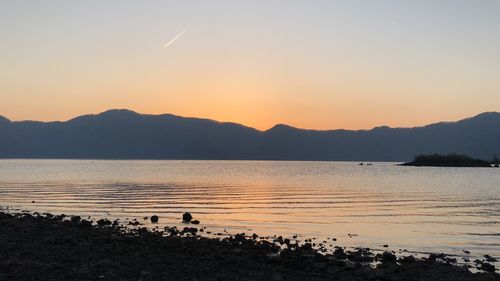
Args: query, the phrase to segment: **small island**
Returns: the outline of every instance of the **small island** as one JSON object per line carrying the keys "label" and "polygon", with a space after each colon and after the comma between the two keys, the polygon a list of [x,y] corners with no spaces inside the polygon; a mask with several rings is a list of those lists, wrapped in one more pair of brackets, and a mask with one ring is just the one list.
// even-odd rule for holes
{"label": "small island", "polygon": [[414,161],[401,164],[401,165],[406,166],[423,166],[446,167],[492,167],[489,161],[482,160],[469,157],[465,155],[452,154],[446,155],[433,154],[429,155],[419,155],[415,156]]}

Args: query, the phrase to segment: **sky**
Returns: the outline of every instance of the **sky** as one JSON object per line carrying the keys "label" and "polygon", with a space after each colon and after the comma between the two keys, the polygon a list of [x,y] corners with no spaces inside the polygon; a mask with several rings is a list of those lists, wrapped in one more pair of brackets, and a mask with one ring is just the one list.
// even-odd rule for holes
{"label": "sky", "polygon": [[238,1],[230,0],[166,1],[88,0],[84,1],[48,0],[31,1],[19,0],[0,0],[0,114],[12,120],[66,120],[82,114],[97,113],[114,108],[126,108],[142,113],[157,114],[164,113],[234,122],[264,130],[280,122],[301,128],[322,129],[368,129],[381,125],[400,127],[418,126],[439,121],[457,120],[487,111],[500,111],[500,0],[394,0],[296,1],[292,0]]}

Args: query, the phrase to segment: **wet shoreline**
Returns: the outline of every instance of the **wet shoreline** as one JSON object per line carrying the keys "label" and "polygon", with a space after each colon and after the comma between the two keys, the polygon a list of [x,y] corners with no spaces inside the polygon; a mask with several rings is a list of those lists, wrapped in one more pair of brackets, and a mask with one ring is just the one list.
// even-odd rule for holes
{"label": "wet shoreline", "polygon": [[[10,206],[15,209],[53,213],[125,220],[136,218],[148,228],[152,225],[142,217],[157,214],[160,218],[160,224],[183,228],[180,217],[184,211],[190,211],[213,233],[235,234],[243,232],[269,236],[280,235],[291,240],[297,234],[300,241],[315,237],[317,243],[328,238],[338,238],[337,242],[331,244],[349,248],[368,247],[374,250],[392,250],[401,255],[413,254],[420,257],[435,253],[454,255],[459,261],[481,259],[485,253],[499,258],[500,246],[498,242],[498,190],[495,184],[500,181],[500,174],[490,169],[445,169],[398,167],[393,163],[378,163],[360,168],[356,163],[211,161],[90,161],[21,160],[17,161],[1,161],[0,206]],[[353,238],[347,234],[360,234]]]}
{"label": "wet shoreline", "polygon": [[500,275],[492,272],[492,264],[485,261],[477,264],[481,272],[473,273],[464,265],[457,264],[455,258],[436,254],[421,259],[411,256],[397,256],[389,250],[379,254],[369,249],[348,250],[338,246],[332,253],[324,253],[310,240],[299,243],[278,237],[260,237],[256,234],[238,234],[215,238],[204,237],[205,228],[187,223],[184,228],[170,227],[146,228],[139,225],[134,226],[104,219],[94,221],[75,216],[70,216],[32,213],[11,213],[0,211],[0,280],[500,280]]}

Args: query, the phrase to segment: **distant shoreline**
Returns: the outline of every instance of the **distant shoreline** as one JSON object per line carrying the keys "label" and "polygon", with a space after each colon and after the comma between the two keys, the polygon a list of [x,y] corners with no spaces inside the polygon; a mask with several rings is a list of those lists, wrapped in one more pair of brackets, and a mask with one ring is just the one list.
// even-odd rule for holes
{"label": "distant shoreline", "polygon": [[[375,254],[368,249],[359,249],[355,251],[346,251],[338,246],[332,254],[322,254],[309,243],[299,245],[286,239],[275,238],[271,241],[255,236],[240,234],[221,239],[207,238],[198,235],[201,230],[188,225],[183,229],[169,227],[154,229],[124,227],[117,221],[101,220],[94,222],[75,216],[56,216],[49,214],[8,213],[0,210],[0,279],[13,280],[163,280],[330,280],[375,280],[380,277],[384,280],[500,280],[500,275],[493,273],[471,273],[466,267],[454,265],[455,260],[442,255],[431,255],[427,258],[397,257],[390,252]],[[480,267],[484,270],[492,270],[491,265],[485,262]],[[367,265],[377,261],[376,269]]]}
{"label": "distant shoreline", "polygon": [[367,164],[380,163],[403,164],[403,161],[383,161],[361,160],[298,160],[276,159],[202,159],[204,158],[196,159],[170,158],[45,158],[27,158],[21,157],[17,158],[13,157],[5,158],[0,157],[0,161],[5,160],[61,160],[102,161],[244,161],[253,162],[251,161],[260,162],[328,162],[326,163],[335,162],[341,162],[357,164],[363,163],[369,166],[371,166]]}

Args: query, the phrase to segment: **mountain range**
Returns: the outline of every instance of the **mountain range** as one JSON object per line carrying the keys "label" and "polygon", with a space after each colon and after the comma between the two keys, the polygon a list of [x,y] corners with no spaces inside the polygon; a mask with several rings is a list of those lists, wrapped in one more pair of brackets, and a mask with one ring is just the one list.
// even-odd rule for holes
{"label": "mountain range", "polygon": [[223,159],[268,160],[332,160],[355,161],[409,161],[417,154],[437,153],[442,154],[455,153],[464,154],[481,159],[490,160],[494,154],[500,155],[500,112],[486,112],[473,117],[453,122],[442,122],[420,127],[404,128],[377,127],[370,130],[306,130],[280,124],[266,131],[262,131],[234,123],[224,123],[207,119],[182,117],[169,114],[155,115],[140,114],[129,110],[110,110],[99,114],[85,115],[63,122],[12,121],[0,115],[0,158],[58,158],[81,159]]}

